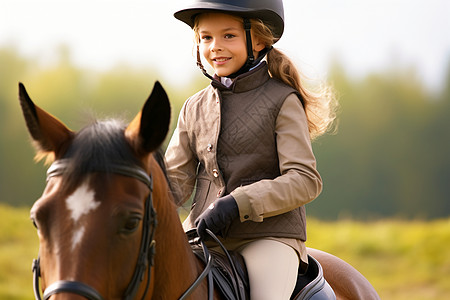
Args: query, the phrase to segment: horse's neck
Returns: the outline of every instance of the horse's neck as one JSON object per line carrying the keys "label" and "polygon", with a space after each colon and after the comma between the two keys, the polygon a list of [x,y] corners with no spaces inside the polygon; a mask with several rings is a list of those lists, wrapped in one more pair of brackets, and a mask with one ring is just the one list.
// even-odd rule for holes
{"label": "horse's neck", "polygon": [[[167,202],[157,208],[158,220],[158,224],[155,238],[156,242],[155,271],[155,283],[153,296],[157,299],[177,299],[192,284],[201,272],[203,267],[193,253],[182,228],[180,220],[173,203],[166,201]],[[197,292],[201,291],[204,287],[200,287]]]}

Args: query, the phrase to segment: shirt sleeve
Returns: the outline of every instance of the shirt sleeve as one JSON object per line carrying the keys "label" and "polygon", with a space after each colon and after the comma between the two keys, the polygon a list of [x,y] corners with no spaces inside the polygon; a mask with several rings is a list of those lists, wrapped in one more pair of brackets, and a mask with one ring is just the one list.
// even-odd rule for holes
{"label": "shirt sleeve", "polygon": [[196,177],[196,172],[198,161],[196,157],[191,149],[189,139],[186,121],[186,114],[188,99],[183,106],[180,112],[177,124],[177,128],[175,129],[168,146],[165,154],[167,173],[171,186],[172,190],[175,191],[176,203],[180,206],[186,202],[190,197],[194,189]]}
{"label": "shirt sleeve", "polygon": [[276,121],[276,137],[279,166],[281,175],[272,180],[262,180],[249,185],[236,188],[231,194],[235,198],[239,208],[240,218],[242,222],[249,220],[260,222],[265,218],[285,213],[301,206],[315,199],[320,193],[322,189],[322,180],[316,168],[316,161],[312,150],[306,115],[301,103],[296,94],[290,94],[283,103]]}

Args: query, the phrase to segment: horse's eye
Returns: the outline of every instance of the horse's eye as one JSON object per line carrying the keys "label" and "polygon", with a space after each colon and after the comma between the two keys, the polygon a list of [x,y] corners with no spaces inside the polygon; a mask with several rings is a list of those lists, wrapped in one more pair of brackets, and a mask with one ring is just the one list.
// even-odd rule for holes
{"label": "horse's eye", "polygon": [[142,218],[135,216],[132,217],[130,217],[125,223],[122,230],[124,234],[125,233],[130,233],[135,232],[138,227]]}
{"label": "horse's eye", "polygon": [[33,218],[31,218],[32,223],[35,228],[38,229],[39,229],[37,225],[36,220]]}

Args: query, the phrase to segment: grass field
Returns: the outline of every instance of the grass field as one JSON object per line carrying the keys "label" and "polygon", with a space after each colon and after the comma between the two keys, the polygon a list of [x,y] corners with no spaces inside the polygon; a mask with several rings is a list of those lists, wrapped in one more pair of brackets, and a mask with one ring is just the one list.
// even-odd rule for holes
{"label": "grass field", "polygon": [[[326,222],[313,219],[308,219],[308,240],[307,245],[333,254],[347,261],[360,271],[374,286],[382,299],[404,300],[431,300],[450,299],[450,218],[445,220],[438,220],[429,222],[389,220],[364,223],[352,221]],[[33,299],[32,284],[31,261],[38,253],[38,240],[34,229],[29,220],[29,208],[13,208],[0,204],[0,299]]]}

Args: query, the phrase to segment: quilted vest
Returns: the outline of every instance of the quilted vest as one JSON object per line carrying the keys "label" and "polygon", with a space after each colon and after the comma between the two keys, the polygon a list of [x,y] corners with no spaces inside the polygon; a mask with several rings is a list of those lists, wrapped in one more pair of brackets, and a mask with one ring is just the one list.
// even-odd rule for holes
{"label": "quilted vest", "polygon": [[[216,157],[219,170],[217,174],[209,172],[199,156],[200,165],[198,171],[197,189],[194,198],[194,208],[190,216],[193,220],[218,197],[228,194],[236,188],[256,182],[263,179],[273,179],[280,175],[276,141],[275,127],[278,114],[287,96],[292,93],[298,94],[296,90],[269,76],[265,63],[242,78],[238,77],[231,89],[227,88],[218,82],[213,81],[214,95],[207,92],[198,94],[205,98],[198,102],[209,101],[211,96],[219,97],[220,105],[220,129],[217,142]],[[221,234],[225,237],[240,238],[279,237],[294,238],[306,241],[305,210],[303,206],[286,213],[267,218],[262,222],[255,222],[251,221],[241,222],[238,218]]]}

